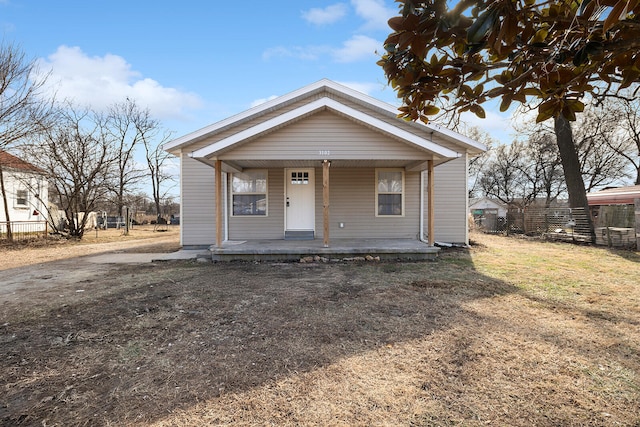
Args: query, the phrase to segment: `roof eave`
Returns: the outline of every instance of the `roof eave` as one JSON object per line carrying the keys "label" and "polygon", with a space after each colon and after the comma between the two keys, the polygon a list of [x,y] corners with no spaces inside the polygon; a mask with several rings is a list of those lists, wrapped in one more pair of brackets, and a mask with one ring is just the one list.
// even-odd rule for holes
{"label": "roof eave", "polygon": [[330,98],[324,97],[261,123],[208,146],[193,151],[192,156],[196,158],[205,158],[218,155],[223,151],[238,143],[260,135],[305,116],[323,109],[328,109],[341,114],[368,125],[387,135],[391,135],[407,143],[430,152],[439,157],[451,159],[461,157],[460,153],[427,140],[395,126],[361,112]]}

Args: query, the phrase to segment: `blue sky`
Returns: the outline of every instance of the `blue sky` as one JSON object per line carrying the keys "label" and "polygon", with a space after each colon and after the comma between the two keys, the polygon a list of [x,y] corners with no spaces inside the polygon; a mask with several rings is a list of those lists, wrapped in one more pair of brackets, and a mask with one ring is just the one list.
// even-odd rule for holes
{"label": "blue sky", "polygon": [[[261,100],[284,94],[324,78],[346,84],[384,101],[397,104],[396,96],[387,85],[381,69],[375,63],[389,30],[386,21],[398,13],[397,4],[390,0],[360,0],[291,2],[282,0],[214,1],[128,1],[112,0],[108,2],[66,1],[0,0],[0,25],[4,41],[18,44],[29,58],[39,59],[43,70],[52,70],[51,81],[56,86],[59,97],[69,97],[98,109],[129,96],[146,106],[178,136],[245,110]],[[489,120],[481,123],[489,129],[496,125]]]}
{"label": "blue sky", "polygon": [[[0,0],[0,27],[4,41],[18,45],[29,58],[38,59],[42,71],[51,71],[49,79],[59,98],[69,98],[98,110],[129,97],[150,110],[177,137],[243,111],[264,100],[287,93],[326,77],[382,100],[397,105],[397,99],[376,62],[388,32],[387,19],[398,14],[397,4],[391,0],[314,0],[302,2],[280,0],[214,1],[130,1],[113,0],[102,2],[68,0],[62,1]],[[509,121],[489,110],[487,120],[480,121],[468,116],[470,120],[500,139],[509,139]]]}

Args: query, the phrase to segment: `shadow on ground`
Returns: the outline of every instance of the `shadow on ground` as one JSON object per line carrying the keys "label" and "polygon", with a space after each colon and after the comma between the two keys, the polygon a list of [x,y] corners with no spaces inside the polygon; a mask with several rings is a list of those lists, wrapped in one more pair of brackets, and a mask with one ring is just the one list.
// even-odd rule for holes
{"label": "shadow on ground", "polygon": [[[465,305],[476,301],[520,292],[516,287],[476,273],[468,251],[456,250],[444,254],[440,262],[336,264],[263,263],[232,263],[210,264],[179,262],[124,267],[84,281],[83,293],[58,300],[52,296],[45,302],[35,301],[17,305],[5,304],[0,333],[2,368],[0,419],[2,425],[99,425],[142,424],[160,420],[175,411],[228,393],[239,393],[264,384],[333,364],[338,360],[386,346],[424,338],[457,325],[461,318],[481,329],[485,318],[467,311]],[[460,338],[451,345],[460,347],[451,354],[464,356],[469,343]]]}

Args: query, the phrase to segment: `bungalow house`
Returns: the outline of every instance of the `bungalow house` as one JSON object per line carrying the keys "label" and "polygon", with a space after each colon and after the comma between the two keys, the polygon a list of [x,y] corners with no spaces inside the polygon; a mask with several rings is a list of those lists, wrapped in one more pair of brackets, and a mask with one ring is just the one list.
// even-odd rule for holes
{"label": "bungalow house", "polygon": [[211,247],[215,254],[239,247],[238,242],[260,242],[264,245],[291,240],[308,239],[327,251],[348,239],[353,245],[374,239],[380,242],[413,241],[427,248],[433,247],[435,241],[468,244],[467,214],[468,210],[467,182],[468,158],[486,150],[482,144],[437,125],[408,122],[398,118],[396,108],[352,89],[325,79],[169,142],[163,148],[181,159],[181,244],[185,247]]}
{"label": "bungalow house", "polygon": [[[0,150],[0,167],[2,171],[2,178],[7,200],[7,208],[9,215],[9,220],[21,225],[11,229],[15,232],[23,232],[45,231],[47,217],[48,183],[43,170],[5,151]],[[6,233],[6,225],[7,217],[3,198],[0,196],[0,233]]]}

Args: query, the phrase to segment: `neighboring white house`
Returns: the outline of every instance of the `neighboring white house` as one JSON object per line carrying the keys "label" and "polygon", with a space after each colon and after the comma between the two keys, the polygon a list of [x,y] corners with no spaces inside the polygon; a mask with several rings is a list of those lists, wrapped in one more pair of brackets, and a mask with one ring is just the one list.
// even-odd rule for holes
{"label": "neighboring white house", "polygon": [[185,247],[220,246],[223,241],[296,238],[323,239],[326,247],[331,246],[331,239],[412,239],[436,242],[468,243],[467,217],[468,209],[467,178],[468,158],[487,150],[484,145],[438,125],[409,122],[397,118],[398,108],[328,80],[323,80],[166,143],[164,148],[181,159],[181,244]]}
{"label": "neighboring white house", "polygon": [[[44,231],[47,219],[48,184],[43,171],[31,164],[0,149],[0,162],[9,211],[9,221],[14,222],[27,222],[32,223],[24,230],[31,231]],[[0,196],[0,232],[6,232],[6,219],[4,200]],[[14,232],[19,231],[21,227],[13,227]]]}
{"label": "neighboring white house", "polygon": [[498,217],[506,217],[507,213],[507,209],[506,205],[496,200],[485,197],[470,199],[469,204],[469,212],[474,215],[483,215],[487,211],[497,214]]}

